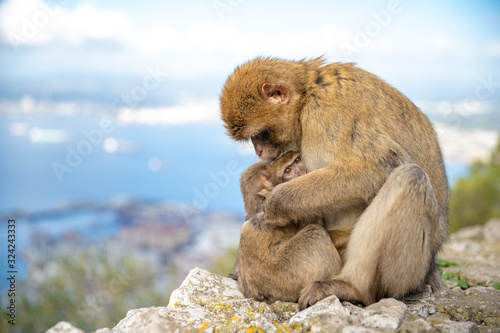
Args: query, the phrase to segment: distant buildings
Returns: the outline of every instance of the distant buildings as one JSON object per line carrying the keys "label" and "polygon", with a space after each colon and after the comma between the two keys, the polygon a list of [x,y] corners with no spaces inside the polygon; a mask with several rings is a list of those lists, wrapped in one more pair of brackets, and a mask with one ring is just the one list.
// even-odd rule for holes
{"label": "distant buildings", "polygon": [[[223,213],[208,213],[200,212],[185,206],[160,203],[148,203],[132,201],[118,203],[100,204],[77,204],[41,213],[29,214],[25,216],[33,227],[29,235],[29,246],[23,249],[24,264],[27,265],[29,275],[42,284],[45,278],[57,273],[58,269],[53,265],[58,261],[53,258],[76,257],[80,253],[92,252],[103,256],[96,258],[96,263],[103,260],[110,263],[119,262],[122,257],[132,257],[135,261],[143,263],[155,273],[158,283],[169,279],[168,273],[174,268],[177,276],[182,277],[194,266],[209,268],[217,257],[231,248],[236,248],[239,241],[239,234],[243,218],[235,215]],[[74,229],[67,225],[77,215],[88,216],[88,222]],[[113,217],[114,221],[98,222],[99,216]],[[39,226],[50,226],[44,230]],[[65,231],[57,233],[58,228]]]}

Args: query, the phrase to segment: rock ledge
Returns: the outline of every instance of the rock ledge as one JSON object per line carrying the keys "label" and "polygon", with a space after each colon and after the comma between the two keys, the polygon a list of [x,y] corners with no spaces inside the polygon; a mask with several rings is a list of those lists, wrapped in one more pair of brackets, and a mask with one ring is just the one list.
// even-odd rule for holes
{"label": "rock ledge", "polygon": [[[98,333],[153,332],[302,332],[462,332],[495,332],[500,330],[500,292],[491,287],[474,287],[466,290],[454,289],[433,294],[429,290],[422,294],[404,300],[384,299],[379,302],[363,308],[347,302],[341,302],[334,296],[329,297],[309,308],[299,312],[297,303],[277,302],[271,305],[243,297],[232,279],[219,276],[195,267],[189,274],[180,287],[173,292],[168,307],[154,307],[131,310],[113,329],[99,329]],[[67,323],[60,322],[46,333],[67,332],[83,332]]]}
{"label": "rock ledge", "polygon": [[[211,273],[199,268],[192,269],[180,287],[172,293],[167,307],[152,307],[132,310],[112,329],[100,328],[96,333],[171,332],[342,332],[346,333],[399,332],[500,332],[500,291],[490,286],[500,283],[500,221],[491,221],[483,227],[473,227],[464,229],[450,237],[450,241],[445,247],[441,257],[455,264],[443,269],[448,273],[467,280],[471,288],[463,290],[451,282],[450,289],[432,294],[429,286],[424,293],[401,300],[385,299],[366,307],[360,307],[331,296],[300,312],[296,303],[278,302],[271,305],[243,297],[235,281]],[[61,322],[50,329],[46,333],[82,333],[68,322]]]}

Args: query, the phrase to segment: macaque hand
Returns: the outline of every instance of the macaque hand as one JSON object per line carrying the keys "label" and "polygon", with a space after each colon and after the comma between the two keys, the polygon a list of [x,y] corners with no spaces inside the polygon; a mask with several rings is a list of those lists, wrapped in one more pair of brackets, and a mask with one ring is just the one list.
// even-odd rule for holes
{"label": "macaque hand", "polygon": [[292,212],[291,207],[287,207],[286,203],[290,201],[285,202],[280,198],[290,198],[283,193],[287,190],[282,186],[277,186],[269,195],[264,202],[264,211],[265,215],[264,219],[264,223],[270,226],[283,227],[295,222],[298,219],[291,217],[293,216]]}

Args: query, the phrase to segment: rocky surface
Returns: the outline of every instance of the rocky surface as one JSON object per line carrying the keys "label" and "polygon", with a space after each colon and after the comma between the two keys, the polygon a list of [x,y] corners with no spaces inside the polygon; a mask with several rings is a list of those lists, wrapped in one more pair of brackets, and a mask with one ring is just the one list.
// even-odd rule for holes
{"label": "rocky surface", "polygon": [[[341,302],[333,295],[300,312],[296,303],[278,302],[271,305],[246,298],[239,292],[236,282],[198,268],[193,269],[178,289],[173,292],[167,307],[152,307],[132,310],[112,329],[102,328],[97,333],[154,332],[341,332],[345,333],[372,332],[500,332],[500,291],[492,287],[500,282],[500,221],[493,221],[482,227],[465,229],[451,237],[441,256],[449,266],[444,268],[448,275],[467,282],[471,287],[464,290],[455,282],[447,282],[451,288],[433,294],[429,288],[422,294],[409,297],[402,300],[386,299],[366,307],[357,306],[347,302]],[[82,332],[68,323],[62,321],[46,332],[51,333]]]}
{"label": "rocky surface", "polygon": [[[440,258],[456,264],[456,266],[447,267],[442,270],[449,272],[454,276],[467,281],[470,286],[491,286],[496,283],[500,283],[500,220],[491,220],[483,226],[474,226],[462,229],[451,235],[449,240],[443,249]],[[449,287],[453,287],[457,284],[449,284]]]}
{"label": "rocky surface", "polygon": [[84,331],[80,329],[75,327],[70,323],[62,321],[61,321],[53,327],[49,329],[46,333],[84,333]]}

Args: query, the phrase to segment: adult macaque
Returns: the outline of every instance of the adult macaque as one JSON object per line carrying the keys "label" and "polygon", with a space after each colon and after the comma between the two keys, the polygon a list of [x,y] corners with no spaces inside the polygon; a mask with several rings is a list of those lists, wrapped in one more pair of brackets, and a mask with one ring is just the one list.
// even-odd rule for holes
{"label": "adult macaque", "polygon": [[[325,230],[323,220],[318,218],[304,223],[290,224],[285,227],[277,227],[263,223],[262,202],[276,185],[300,176],[307,172],[299,154],[288,153],[270,165],[264,162],[257,163],[246,170],[241,177],[241,186],[247,214],[247,221],[243,224],[240,239],[238,262],[236,272],[232,277],[238,281],[240,289],[246,297],[250,297],[270,303],[278,300],[285,301],[297,301],[303,288],[314,281],[331,278],[340,271],[342,264],[340,256],[331,239],[335,234],[330,234]],[[342,238],[348,238],[349,230],[343,232]]]}
{"label": "adult macaque", "polygon": [[344,300],[369,304],[385,297],[401,297],[422,288],[428,282],[434,289],[443,287],[434,259],[447,233],[447,212],[448,186],[442,155],[435,132],[429,121],[416,106],[398,91],[377,77],[351,64],[325,64],[322,59],[295,62],[276,59],[258,58],[241,66],[228,78],[220,98],[222,118],[229,133],[235,140],[252,140],[257,154],[264,160],[274,160],[290,151],[300,151],[309,173],[277,186],[264,202],[265,215],[263,221],[267,226],[285,226],[326,214],[337,214],[364,209],[359,218],[351,221],[355,226],[347,247],[342,271],[333,278],[313,282],[302,292],[299,303],[302,308],[313,304],[332,293]]}

